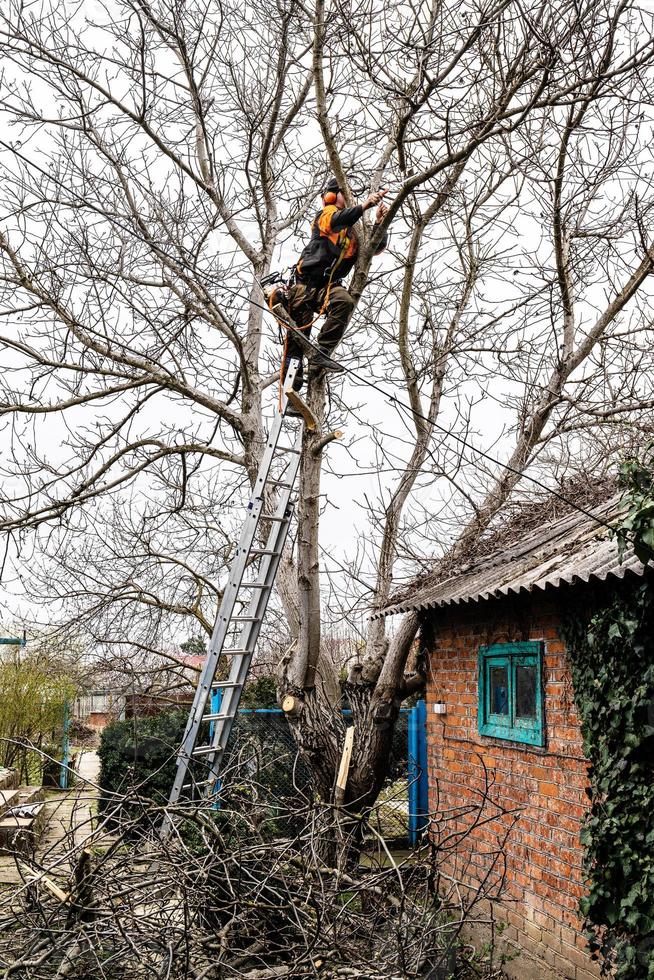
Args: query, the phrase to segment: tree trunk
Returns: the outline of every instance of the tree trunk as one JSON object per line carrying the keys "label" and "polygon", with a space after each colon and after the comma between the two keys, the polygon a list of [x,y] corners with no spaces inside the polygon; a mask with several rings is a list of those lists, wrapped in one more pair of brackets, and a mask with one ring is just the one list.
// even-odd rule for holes
{"label": "tree trunk", "polygon": [[326,383],[324,374],[309,383],[308,402],[318,422],[316,433],[304,429],[302,453],[299,478],[300,493],[298,527],[298,600],[300,625],[296,668],[303,673],[301,685],[306,692],[315,688],[318,664],[320,660],[321,620],[319,549],[320,485],[322,462],[322,451],[314,451],[324,424],[326,392]]}
{"label": "tree trunk", "polygon": [[299,703],[299,710],[287,716],[299,751],[311,768],[317,793],[325,801],[331,801],[344,731],[340,701],[340,688],[334,667],[328,659],[321,656],[321,619],[319,554],[320,478],[322,463],[322,444],[326,397],[326,379],[324,375],[311,380],[306,399],[319,424],[315,432],[304,431],[299,484],[301,489],[299,502],[297,568],[299,628],[296,651],[291,650],[280,666],[280,695],[292,694]]}

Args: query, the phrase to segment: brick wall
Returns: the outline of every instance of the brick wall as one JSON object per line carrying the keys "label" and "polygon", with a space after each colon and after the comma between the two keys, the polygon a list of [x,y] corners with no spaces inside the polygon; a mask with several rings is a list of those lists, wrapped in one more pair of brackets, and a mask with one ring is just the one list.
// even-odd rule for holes
{"label": "brick wall", "polygon": [[[522,952],[504,968],[509,976],[525,980],[562,976],[575,980],[589,980],[599,975],[599,969],[589,956],[577,912],[579,899],[584,891],[580,826],[590,801],[586,795],[587,773],[564,648],[558,632],[559,614],[553,600],[531,596],[518,600],[495,600],[437,611],[432,620],[428,662],[427,715],[431,813],[436,816],[432,828],[434,839],[445,841],[452,832],[466,833],[478,815],[477,808],[488,786],[483,816],[496,818],[469,831],[447,859],[449,870],[471,887],[485,880],[498,917],[506,923],[501,942],[513,952]],[[539,748],[477,734],[477,659],[480,645],[528,640],[544,640],[544,661],[546,748]],[[447,705],[447,715],[435,715],[432,704],[439,699]]]}

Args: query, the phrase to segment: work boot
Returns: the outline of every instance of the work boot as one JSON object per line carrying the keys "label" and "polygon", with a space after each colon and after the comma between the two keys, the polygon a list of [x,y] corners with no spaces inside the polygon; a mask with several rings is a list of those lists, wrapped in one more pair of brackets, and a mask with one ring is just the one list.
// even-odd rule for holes
{"label": "work boot", "polygon": [[341,373],[345,371],[344,367],[336,361],[331,358],[324,350],[318,348],[318,351],[309,358],[309,376],[315,376],[322,372],[335,373]]}

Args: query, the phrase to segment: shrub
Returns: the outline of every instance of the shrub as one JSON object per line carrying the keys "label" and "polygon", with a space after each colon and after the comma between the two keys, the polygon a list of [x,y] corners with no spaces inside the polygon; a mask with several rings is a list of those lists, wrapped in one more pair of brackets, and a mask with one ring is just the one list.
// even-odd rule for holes
{"label": "shrub", "polygon": [[[176,752],[182,740],[188,711],[179,709],[157,715],[116,721],[107,726],[101,736],[99,754],[101,765],[99,781],[103,791],[99,808],[104,811],[115,806],[113,794],[127,794],[131,800],[121,807],[120,817],[136,818],[140,814],[147,820],[147,803],[166,804],[174,777]],[[247,808],[251,818],[255,809],[263,820],[274,802],[282,801],[289,805],[296,794],[305,791],[309,784],[309,770],[297,757],[297,751],[284,716],[276,713],[247,711],[238,715],[230,740],[229,749],[222,768],[229,776],[223,795],[228,794],[230,805]]]}
{"label": "shrub", "polygon": [[246,683],[240,703],[241,707],[251,709],[277,708],[276,680],[274,676],[268,675],[249,679]]}
{"label": "shrub", "polygon": [[[61,751],[65,703],[72,700],[75,694],[75,684],[61,667],[61,662],[42,653],[28,653],[20,649],[8,655],[0,664],[0,766],[18,768],[22,782],[41,781],[42,758],[38,750],[46,751],[58,757]],[[29,746],[35,746],[37,751],[31,751]]]}
{"label": "shrub", "polygon": [[[174,776],[175,768],[175,754],[182,740],[187,714],[186,710],[175,710],[161,714],[112,722],[102,731],[98,753],[101,765],[99,779],[100,787],[108,793],[100,795],[99,810],[104,810],[112,806],[112,794],[131,793],[161,805],[166,802]],[[130,816],[135,815],[137,807],[130,807]]]}

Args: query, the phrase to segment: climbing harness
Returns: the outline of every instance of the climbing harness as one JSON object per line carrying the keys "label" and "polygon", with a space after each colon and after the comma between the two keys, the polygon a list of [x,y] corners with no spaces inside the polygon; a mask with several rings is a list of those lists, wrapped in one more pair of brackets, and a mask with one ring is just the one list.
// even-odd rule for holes
{"label": "climbing harness", "polygon": [[[290,312],[290,290],[295,283],[295,267],[292,267],[291,276],[287,279],[279,272],[275,271],[263,277],[259,282],[268,308],[276,319],[278,327],[280,342],[282,342],[282,357],[279,374],[279,406],[281,411],[282,391],[284,380],[284,367],[287,356],[289,335],[291,331],[308,338],[311,328],[324,313],[328,306],[335,273],[342,261],[348,246],[347,236],[343,236],[340,254],[331,267],[322,304],[315,317],[307,324],[300,326],[293,321]],[[320,287],[309,287],[319,290]]]}

